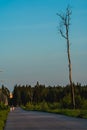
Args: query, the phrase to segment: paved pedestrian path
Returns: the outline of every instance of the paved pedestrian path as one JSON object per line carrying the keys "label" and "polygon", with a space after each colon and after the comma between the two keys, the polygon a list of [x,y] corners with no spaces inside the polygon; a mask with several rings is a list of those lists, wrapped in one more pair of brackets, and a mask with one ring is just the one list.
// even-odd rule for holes
{"label": "paved pedestrian path", "polygon": [[47,113],[43,112],[25,111],[20,108],[16,108],[15,110],[10,112],[8,116],[8,118],[6,124],[5,130],[87,130],[87,119],[81,119],[69,117],[60,115]]}

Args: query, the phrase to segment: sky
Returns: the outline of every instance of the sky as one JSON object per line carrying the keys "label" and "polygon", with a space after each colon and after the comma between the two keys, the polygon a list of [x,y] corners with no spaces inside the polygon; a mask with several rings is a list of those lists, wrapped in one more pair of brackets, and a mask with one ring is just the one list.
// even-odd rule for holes
{"label": "sky", "polygon": [[40,84],[44,84],[47,86],[52,85],[50,86],[62,85],[66,85],[69,83],[68,72],[68,63],[66,46],[66,42],[64,38],[62,38],[58,31],[59,21],[59,17],[55,14],[64,12],[68,4],[69,6],[70,4],[72,10],[70,30],[69,32],[70,38],[70,47],[72,66],[72,70],[73,82],[76,83],[78,82],[82,84],[87,84],[87,1],[85,0],[0,0],[0,87],[3,83],[11,92],[16,84],[20,85],[19,84],[23,85],[28,84],[32,86],[34,86],[38,80]]}

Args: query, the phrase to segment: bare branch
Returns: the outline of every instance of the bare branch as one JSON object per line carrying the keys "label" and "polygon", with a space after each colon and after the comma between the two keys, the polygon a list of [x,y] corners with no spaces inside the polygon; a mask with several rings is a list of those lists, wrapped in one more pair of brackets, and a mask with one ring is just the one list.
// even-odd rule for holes
{"label": "bare branch", "polygon": [[72,13],[71,8],[70,10],[70,6],[68,6],[66,10],[67,23],[69,27],[70,23],[70,19],[72,19],[70,17]]}
{"label": "bare branch", "polygon": [[61,36],[65,38],[66,39],[68,38],[64,35],[62,30],[60,29],[59,29]]}
{"label": "bare branch", "polygon": [[56,14],[64,21],[65,21],[65,17],[63,13],[62,15],[58,13]]}

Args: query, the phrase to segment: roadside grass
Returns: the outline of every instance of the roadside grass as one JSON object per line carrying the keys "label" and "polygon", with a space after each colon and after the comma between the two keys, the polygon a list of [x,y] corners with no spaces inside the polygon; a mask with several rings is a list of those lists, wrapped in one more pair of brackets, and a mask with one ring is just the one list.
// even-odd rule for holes
{"label": "roadside grass", "polygon": [[53,110],[48,110],[48,112],[59,114],[66,115],[66,116],[70,116],[74,117],[83,118],[87,119],[87,110],[73,109],[75,110],[71,109],[57,109]]}
{"label": "roadside grass", "polygon": [[73,109],[55,109],[53,110],[48,110],[48,112],[59,114],[65,115],[68,116],[80,118],[84,118],[87,119],[87,110]]}
{"label": "roadside grass", "polygon": [[53,113],[60,114],[68,116],[76,117],[80,118],[84,118],[87,119],[87,110],[81,109],[62,109],[57,107],[52,109],[53,108],[50,108],[48,104],[45,102],[43,102],[39,104],[33,104],[29,103],[25,105],[27,106],[22,106],[23,109],[26,110],[40,111],[48,112]]}
{"label": "roadside grass", "polygon": [[78,116],[78,117],[87,119],[87,110],[81,110],[79,115]]}
{"label": "roadside grass", "polygon": [[5,110],[0,110],[0,130],[3,130],[4,128],[7,117],[9,110],[9,109]]}

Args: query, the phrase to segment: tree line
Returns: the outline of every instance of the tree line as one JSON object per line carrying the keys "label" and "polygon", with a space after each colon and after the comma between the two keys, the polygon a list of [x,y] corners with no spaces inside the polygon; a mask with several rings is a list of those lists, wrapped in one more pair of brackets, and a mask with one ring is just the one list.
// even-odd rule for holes
{"label": "tree line", "polygon": [[[13,93],[13,97],[14,98],[10,99],[10,105],[18,106],[23,105],[25,106],[27,103],[37,104],[42,102],[53,103],[57,103],[60,105],[57,107],[62,108],[72,108],[71,95],[71,87],[69,85],[63,86],[50,86],[46,87],[45,85],[38,84],[40,83],[38,81],[37,84],[33,87],[30,85],[15,85],[14,88]],[[73,82],[73,84],[75,91],[75,96],[76,108],[78,108],[87,109],[87,85],[82,86],[81,84],[77,83],[76,86]]]}
{"label": "tree line", "polygon": [[6,88],[3,84],[2,87],[0,90],[0,105],[1,103],[7,106],[9,103],[9,98],[10,92],[7,87]]}

